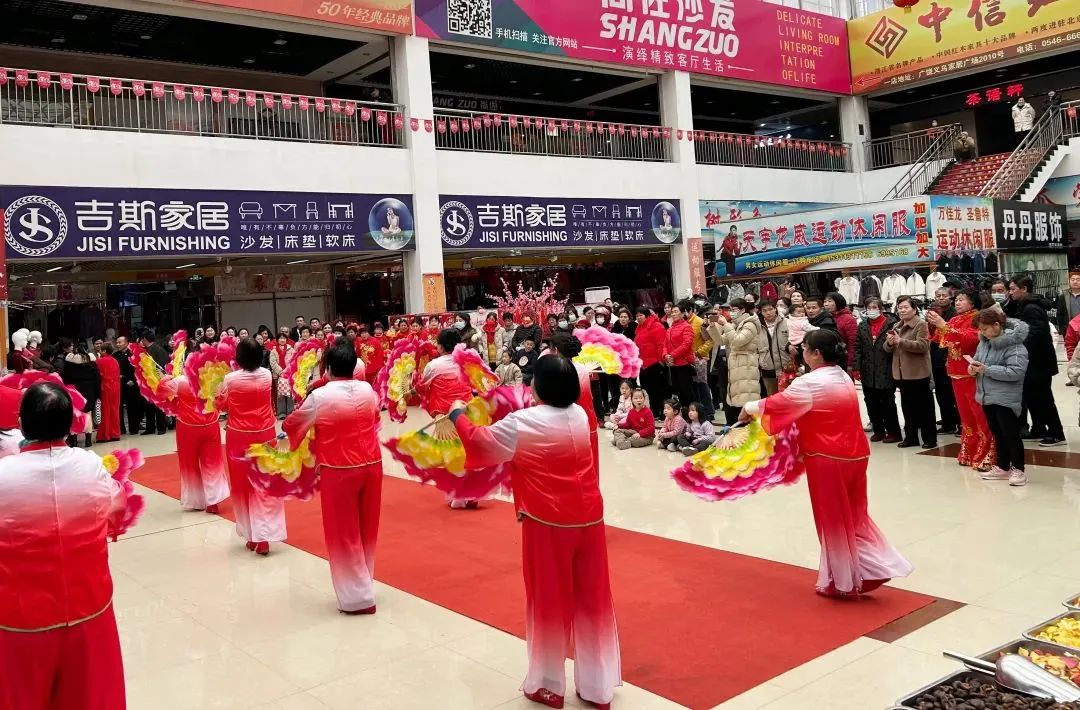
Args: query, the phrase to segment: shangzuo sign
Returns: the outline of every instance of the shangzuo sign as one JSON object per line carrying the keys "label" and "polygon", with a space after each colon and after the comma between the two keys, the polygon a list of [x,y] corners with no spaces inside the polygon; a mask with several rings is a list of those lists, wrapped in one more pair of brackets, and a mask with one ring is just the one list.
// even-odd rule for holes
{"label": "shangzuo sign", "polygon": [[310,193],[66,187],[11,186],[0,188],[3,233],[8,259],[46,258],[53,259],[195,256],[295,255],[415,249],[411,196]]}

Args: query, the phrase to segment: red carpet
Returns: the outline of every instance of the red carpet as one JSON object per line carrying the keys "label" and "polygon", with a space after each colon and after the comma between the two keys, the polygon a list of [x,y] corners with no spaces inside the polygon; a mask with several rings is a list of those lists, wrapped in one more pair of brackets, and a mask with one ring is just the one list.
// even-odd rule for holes
{"label": "red carpet", "polygon": [[[711,707],[933,602],[934,598],[889,588],[856,602],[829,601],[814,594],[815,571],[616,528],[608,528],[609,555],[621,644],[624,680],[694,709]],[[490,501],[479,511],[449,511],[438,491],[390,476],[385,477],[377,570],[381,582],[523,638],[524,597],[520,566],[520,536],[510,505]],[[326,557],[318,502],[288,504],[289,545]],[[180,494],[174,455],[150,458],[132,479],[175,498]],[[232,510],[223,504],[223,514],[229,518]]]}

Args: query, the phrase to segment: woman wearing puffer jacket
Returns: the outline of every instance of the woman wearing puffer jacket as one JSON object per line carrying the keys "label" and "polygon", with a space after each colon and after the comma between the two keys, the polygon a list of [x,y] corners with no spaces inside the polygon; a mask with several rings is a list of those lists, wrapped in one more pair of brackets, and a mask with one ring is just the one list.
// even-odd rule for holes
{"label": "woman wearing puffer jacket", "polygon": [[760,376],[758,348],[760,332],[760,324],[754,311],[754,306],[737,297],[730,304],[732,320],[728,321],[721,316],[718,324],[721,330],[718,336],[719,344],[726,346],[727,356],[728,380],[724,409],[728,423],[735,423],[742,408],[746,403],[760,399]]}
{"label": "woman wearing puffer jacket", "polygon": [[985,480],[1008,480],[1011,486],[1024,486],[1027,482],[1024,460],[1024,449],[1019,420],[1023,397],[1024,380],[1028,367],[1028,351],[1024,344],[1028,331],[1028,325],[1022,321],[1008,318],[997,309],[989,308],[981,311],[974,321],[980,331],[980,341],[974,357],[969,366],[969,372],[976,377],[976,401],[982,405],[995,441],[997,465],[991,470],[980,475]]}
{"label": "woman wearing puffer jacket", "polygon": [[791,356],[788,350],[789,340],[787,320],[778,313],[775,302],[764,299],[760,304],[760,333],[758,338],[759,370],[767,395],[775,394],[778,390],[778,377],[781,372],[788,370],[791,365]]}

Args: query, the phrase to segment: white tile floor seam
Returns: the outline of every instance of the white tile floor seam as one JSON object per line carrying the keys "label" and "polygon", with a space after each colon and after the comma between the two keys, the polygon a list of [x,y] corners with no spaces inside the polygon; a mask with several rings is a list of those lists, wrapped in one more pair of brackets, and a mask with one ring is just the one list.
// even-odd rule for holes
{"label": "white tile floor seam", "polygon": [[[131,535],[110,546],[118,621],[125,654],[131,710],[246,708],[285,710],[451,708],[536,708],[518,692],[525,670],[525,641],[393,587],[378,584],[379,613],[373,617],[344,617],[337,613],[326,560],[283,543],[265,560],[246,553],[230,522],[198,512],[182,512],[174,499],[145,489],[148,511]],[[1017,637],[1028,626],[1061,612],[1061,599],[1080,590],[1080,552],[1059,543],[1080,531],[1080,471],[1042,466],[1029,466],[1030,484],[1023,490],[983,481],[948,458],[919,455],[874,443],[871,464],[870,511],[880,526],[915,565],[913,577],[893,583],[899,588],[963,602],[967,605],[890,644],[863,637],[779,675],[717,706],[724,710],[829,708],[833,710],[875,710],[958,667],[940,656],[942,648],[978,653]],[[653,450],[614,451],[601,432],[602,482],[609,525],[787,564],[816,568],[819,553],[804,483],[731,503],[706,504],[677,489],[667,474],[683,457]],[[617,691],[615,708],[681,707],[629,684]],[[133,437],[101,449],[137,445],[147,456],[174,452],[173,436]],[[568,707],[581,707],[573,695],[573,665],[567,662]],[[1065,388],[1055,379],[1058,402],[1075,401],[1077,390]],[[1080,442],[1070,403],[1066,433],[1075,446]],[[383,438],[419,424],[419,419],[404,426],[386,422]],[[404,477],[398,466],[385,457],[386,474]]]}

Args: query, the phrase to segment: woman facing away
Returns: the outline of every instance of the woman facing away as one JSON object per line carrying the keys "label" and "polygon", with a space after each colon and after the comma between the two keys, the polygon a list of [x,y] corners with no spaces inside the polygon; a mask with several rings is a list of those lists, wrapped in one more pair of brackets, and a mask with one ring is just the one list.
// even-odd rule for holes
{"label": "woman facing away", "polygon": [[740,414],[740,422],[758,416],[766,433],[775,434],[797,423],[815,523],[822,549],[816,591],[823,596],[849,598],[870,592],[896,577],[903,577],[911,574],[912,566],[887,540],[868,514],[866,475],[871,450],[863,429],[856,389],[846,370],[846,344],[838,334],[830,330],[820,329],[807,333],[802,346],[804,360],[811,371],[795,380],[786,390],[768,398],[747,403]]}

